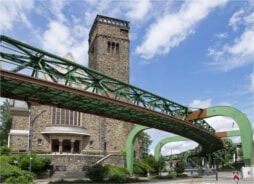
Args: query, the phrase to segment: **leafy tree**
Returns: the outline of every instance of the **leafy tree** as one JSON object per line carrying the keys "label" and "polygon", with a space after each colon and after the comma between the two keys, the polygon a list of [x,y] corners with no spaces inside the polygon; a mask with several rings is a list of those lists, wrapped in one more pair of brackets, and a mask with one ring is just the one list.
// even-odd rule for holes
{"label": "leafy tree", "polygon": [[10,109],[10,105],[8,100],[7,100],[2,103],[4,104],[0,106],[0,110],[1,114],[0,115],[0,146],[7,145],[8,139],[8,134],[11,128],[11,124],[12,120]]}
{"label": "leafy tree", "polygon": [[164,157],[160,157],[159,161],[156,161],[155,157],[152,155],[145,155],[143,159],[138,161],[134,163],[134,173],[139,174],[147,174],[148,172],[151,173],[157,173],[163,169],[165,165],[165,161]]}
{"label": "leafy tree", "polygon": [[223,141],[223,145],[224,145],[223,149],[217,151],[216,153],[221,157],[227,162],[231,161],[236,150],[236,146],[231,139],[227,138],[223,138],[222,141]]}
{"label": "leafy tree", "polygon": [[138,141],[140,142],[142,146],[141,145],[142,149],[142,156],[148,155],[149,153],[149,146],[151,145],[152,141],[150,135],[149,135],[145,132],[140,132],[137,136]]}
{"label": "leafy tree", "polygon": [[186,162],[183,160],[179,160],[178,162],[177,160],[176,166],[175,164],[174,170],[179,174],[183,173],[186,167]]}
{"label": "leafy tree", "polygon": [[146,155],[145,157],[144,155],[143,162],[144,162],[148,165],[153,169],[152,172],[159,172],[161,163],[162,163],[161,159],[161,157],[159,161],[156,161],[154,156],[152,155]]}

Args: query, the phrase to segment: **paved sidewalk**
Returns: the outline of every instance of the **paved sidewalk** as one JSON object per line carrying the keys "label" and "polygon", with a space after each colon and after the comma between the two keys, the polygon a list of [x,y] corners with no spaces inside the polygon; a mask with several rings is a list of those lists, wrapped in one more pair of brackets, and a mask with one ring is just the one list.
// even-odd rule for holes
{"label": "paved sidewalk", "polygon": [[[250,178],[242,179],[242,178],[237,182],[233,180],[233,176],[232,172],[218,172],[218,180],[216,180],[216,176],[214,175],[208,176],[204,176],[201,178],[194,178],[190,177],[181,179],[175,179],[167,180],[169,179],[157,180],[151,180],[147,182],[141,182],[135,184],[171,184],[190,184],[188,183],[197,184],[195,183],[199,184],[254,184],[254,179]],[[51,181],[56,181],[60,179],[54,178],[50,178],[48,179],[38,179],[33,181],[37,184],[47,184]],[[63,179],[66,180],[74,180],[81,179],[85,180],[85,178],[77,178],[75,179]]]}

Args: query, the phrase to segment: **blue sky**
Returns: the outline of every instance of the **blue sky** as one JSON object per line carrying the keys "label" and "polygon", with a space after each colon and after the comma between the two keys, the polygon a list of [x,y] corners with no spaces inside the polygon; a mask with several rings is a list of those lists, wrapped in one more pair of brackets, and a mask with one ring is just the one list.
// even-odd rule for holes
{"label": "blue sky", "polygon": [[[0,0],[0,33],[9,36],[61,56],[70,51],[78,63],[87,66],[88,59],[88,34],[95,17],[98,14],[130,21],[130,83],[134,85],[184,105],[196,108],[203,108],[221,105],[233,106],[246,114],[254,127],[254,0],[192,0],[188,1],[178,0],[88,0]],[[237,129],[237,125],[233,125],[233,119],[222,117],[217,117],[206,120],[218,131]],[[163,154],[168,154],[173,148],[173,153],[196,146],[191,142],[167,144],[163,149]],[[150,130],[149,133],[154,141],[150,149],[162,138],[173,135],[163,132]]]}

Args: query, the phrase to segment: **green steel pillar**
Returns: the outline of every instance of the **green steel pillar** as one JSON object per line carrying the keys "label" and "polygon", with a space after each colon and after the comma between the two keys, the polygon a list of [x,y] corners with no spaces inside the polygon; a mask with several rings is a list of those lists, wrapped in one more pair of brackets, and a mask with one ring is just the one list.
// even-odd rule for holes
{"label": "green steel pillar", "polygon": [[144,130],[149,129],[149,127],[138,125],[136,126],[135,126],[129,134],[126,142],[126,158],[127,168],[131,176],[132,176],[133,172],[133,165],[134,149],[134,142],[137,135],[139,133]]}
{"label": "green steel pillar", "polygon": [[232,107],[224,106],[216,106],[218,107],[214,107],[208,108],[206,110],[206,115],[207,117],[220,116],[227,116],[233,118],[238,125],[239,126],[240,134],[242,145],[243,153],[243,157],[245,165],[246,166],[251,166],[252,164],[252,148],[253,136],[252,127],[250,122],[245,114],[238,110]]}
{"label": "green steel pillar", "polygon": [[154,152],[154,156],[157,161],[159,160],[160,156],[160,154],[162,146],[163,146],[168,143],[172,142],[185,141],[190,140],[181,136],[175,136],[173,137],[168,137],[161,140],[156,146]]}

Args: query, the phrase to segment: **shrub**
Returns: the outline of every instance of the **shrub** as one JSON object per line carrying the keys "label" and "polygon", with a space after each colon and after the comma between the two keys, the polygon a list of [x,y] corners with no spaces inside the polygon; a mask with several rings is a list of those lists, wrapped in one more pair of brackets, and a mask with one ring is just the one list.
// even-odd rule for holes
{"label": "shrub", "polygon": [[174,170],[178,173],[183,173],[186,167],[186,162],[184,160],[180,160],[176,163],[176,167],[175,165]]}
{"label": "shrub", "polygon": [[116,175],[125,176],[129,174],[129,172],[126,168],[112,165],[108,165],[106,166],[107,168],[107,177],[112,177],[110,176]]}
{"label": "shrub", "polygon": [[[32,166],[31,170],[36,173],[40,173],[41,174],[42,172],[46,172],[46,171],[49,167],[51,162],[51,158],[48,156],[42,157],[38,157],[37,154],[33,153],[32,156],[32,162],[31,166]],[[14,160],[18,160],[18,167],[19,167],[24,170],[29,170],[30,158],[31,157],[27,154],[23,154],[25,155],[15,156],[12,157],[12,161]]]}
{"label": "shrub", "polygon": [[25,184],[33,184],[33,182],[30,177],[24,176],[20,176],[16,177],[9,177],[9,178],[5,180],[5,184],[22,184],[20,183]]}
{"label": "shrub", "polygon": [[0,169],[0,177],[1,181],[5,180],[5,183],[20,183],[24,184],[31,183],[32,181],[31,177],[29,176],[29,172],[27,171],[21,170],[20,168],[13,165],[9,164],[11,159],[10,156],[0,156],[0,158],[1,168],[5,168],[4,169]]}
{"label": "shrub", "polygon": [[0,155],[9,155],[11,150],[11,149],[6,146],[1,146],[0,149]]}
{"label": "shrub", "polygon": [[170,178],[175,178],[177,176],[177,172],[171,171],[173,172],[169,172],[168,175]]}
{"label": "shrub", "polygon": [[110,182],[121,183],[122,183],[126,182],[127,178],[127,176],[129,173],[129,172],[126,168],[112,165],[107,165],[107,177],[108,177]]}
{"label": "shrub", "polygon": [[147,164],[141,161],[134,163],[133,168],[133,172],[136,174],[148,174],[146,173],[150,172],[154,170]]}
{"label": "shrub", "polygon": [[126,177],[122,175],[117,174],[113,174],[115,175],[110,176],[108,181],[110,182],[117,183],[125,183],[126,181]]}
{"label": "shrub", "polygon": [[86,172],[85,176],[89,178],[91,180],[95,182],[102,182],[104,179],[107,173],[107,167],[105,167],[99,164],[96,164],[88,168],[88,170]]}

